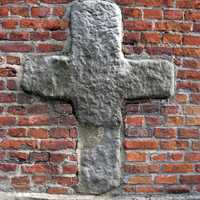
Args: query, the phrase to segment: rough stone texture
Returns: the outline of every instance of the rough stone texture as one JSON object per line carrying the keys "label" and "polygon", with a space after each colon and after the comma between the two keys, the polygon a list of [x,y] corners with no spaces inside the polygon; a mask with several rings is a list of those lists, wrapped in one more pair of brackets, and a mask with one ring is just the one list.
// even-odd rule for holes
{"label": "rough stone texture", "polygon": [[[125,60],[121,50],[122,38],[122,19],[120,10],[117,5],[111,2],[100,0],[88,0],[84,1],[76,1],[73,5],[71,11],[71,34],[72,40],[70,56],[27,57],[25,60],[22,86],[27,91],[47,97],[68,99],[72,101],[75,107],[76,115],[80,123],[80,138],[79,142],[80,156],[80,173],[79,177],[80,183],[77,191],[84,193],[99,194],[104,193],[120,185],[120,144],[119,140],[120,136],[120,128],[122,119],[121,114],[121,106],[124,99],[157,98],[166,98],[174,94],[174,66],[167,61],[159,59],[155,60],[149,59],[135,60],[130,58]],[[87,138],[92,135],[94,146],[87,145],[91,143]],[[94,128],[87,128],[92,126]]]}
{"label": "rough stone texture", "polygon": [[91,194],[102,194],[111,190],[118,186],[119,186],[121,174],[120,171],[121,162],[120,161],[120,128],[112,129],[100,127],[101,128],[87,127],[79,127],[80,135],[79,149],[80,153],[80,160],[81,170],[79,176],[81,181],[77,190],[78,192],[83,193],[86,191],[90,191]]}
{"label": "rough stone texture", "polygon": [[124,59],[121,49],[122,39],[122,25],[120,9],[113,3],[100,0],[94,1],[88,0],[86,1],[76,1],[72,7],[71,16],[71,32],[72,38],[71,55],[68,56],[30,57],[25,58],[24,73],[22,85],[25,90],[48,97],[71,99],[75,105],[77,117],[80,123],[96,126],[114,127],[119,125],[121,121],[121,104],[124,99],[131,99],[147,97],[160,98],[167,98],[173,94],[174,84],[174,74],[173,65],[167,61],[161,60],[154,60],[148,59],[138,60]]}
{"label": "rough stone texture", "polygon": [[57,195],[40,194],[20,193],[6,193],[0,192],[0,194],[1,200],[112,200],[138,200],[199,200],[200,198],[200,197],[198,194],[190,195],[185,194],[179,195],[144,195],[146,196],[140,195],[123,196],[113,197],[105,196],[101,197],[97,196],[85,196],[71,195],[73,196]]}

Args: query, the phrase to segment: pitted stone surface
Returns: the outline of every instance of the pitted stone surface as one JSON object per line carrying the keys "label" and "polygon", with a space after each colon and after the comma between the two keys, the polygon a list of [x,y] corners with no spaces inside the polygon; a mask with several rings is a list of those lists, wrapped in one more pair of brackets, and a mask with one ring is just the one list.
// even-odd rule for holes
{"label": "pitted stone surface", "polygon": [[174,84],[174,72],[173,65],[167,61],[146,59],[140,60],[124,59],[121,49],[122,39],[122,22],[121,13],[117,5],[110,2],[99,0],[87,0],[85,1],[76,1],[72,7],[71,16],[71,26],[72,44],[70,56],[30,57],[25,59],[24,74],[22,84],[25,90],[48,97],[71,99],[76,107],[75,111],[79,122],[87,125],[111,127],[119,126],[121,122],[121,107],[123,99],[131,99],[148,97],[159,98],[167,98],[173,94]]}
{"label": "pitted stone surface", "polygon": [[[76,115],[80,123],[79,131],[81,136],[79,140],[80,160],[79,159],[80,168],[79,177],[80,183],[77,191],[89,194],[99,194],[107,192],[120,185],[120,128],[122,119],[121,112],[122,102],[126,99],[157,98],[167,98],[174,94],[174,66],[167,61],[159,59],[138,59],[124,58],[121,48],[122,42],[122,19],[120,10],[117,5],[111,2],[102,0],[82,0],[74,2],[71,9],[71,51],[69,55],[57,56],[42,56],[36,57],[30,56],[25,58],[22,86],[26,91],[47,97],[54,98],[59,98],[71,100],[74,104]],[[91,135],[92,141],[87,139]]]}

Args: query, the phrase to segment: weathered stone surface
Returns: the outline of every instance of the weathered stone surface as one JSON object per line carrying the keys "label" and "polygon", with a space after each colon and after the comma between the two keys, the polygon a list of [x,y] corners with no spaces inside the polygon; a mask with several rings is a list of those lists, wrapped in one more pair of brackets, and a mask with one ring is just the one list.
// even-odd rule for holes
{"label": "weathered stone surface", "polygon": [[89,194],[99,194],[107,192],[120,185],[120,130],[122,118],[121,113],[122,102],[126,99],[155,98],[167,98],[174,94],[174,66],[167,61],[159,59],[138,59],[124,58],[121,48],[122,42],[122,19],[120,10],[118,6],[110,1],[98,0],[80,0],[73,3],[71,10],[71,53],[67,56],[50,56],[28,57],[25,59],[22,86],[26,91],[47,97],[56,98],[60,98],[72,100],[75,108],[76,115],[80,123],[79,131],[80,135],[79,141],[80,159],[80,183],[77,191]]}
{"label": "weathered stone surface", "polygon": [[120,171],[121,162],[120,161],[120,129],[99,128],[89,127],[79,127],[80,135],[79,149],[80,153],[80,160],[81,170],[79,176],[80,183],[78,187],[77,191],[81,193],[87,193],[88,190],[92,194],[102,194],[111,190],[114,188],[119,186],[121,174]]}
{"label": "weathered stone surface", "polygon": [[174,72],[173,65],[167,61],[146,59],[140,60],[125,59],[121,51],[122,37],[122,30],[121,13],[116,4],[110,2],[99,0],[96,1],[90,0],[84,1],[76,1],[72,7],[71,16],[71,29],[72,41],[71,54],[69,57],[63,56],[52,56],[46,57],[42,56],[36,57],[27,57],[25,60],[23,81],[22,85],[25,90],[47,97],[62,98],[71,99],[76,107],[75,111],[80,123],[96,126],[101,126],[112,127],[119,126],[121,122],[121,105],[124,98],[131,99],[148,97],[159,98],[167,98],[173,94],[174,84]]}
{"label": "weathered stone surface", "polygon": [[45,194],[21,193],[8,193],[0,192],[0,194],[1,200],[123,200],[121,199],[126,200],[200,200],[200,196],[199,194],[195,194],[191,195],[186,194],[166,195],[168,194],[162,195],[139,195],[119,196],[115,197],[107,196],[107,195],[102,197],[96,196],[91,196],[69,195],[51,195]]}

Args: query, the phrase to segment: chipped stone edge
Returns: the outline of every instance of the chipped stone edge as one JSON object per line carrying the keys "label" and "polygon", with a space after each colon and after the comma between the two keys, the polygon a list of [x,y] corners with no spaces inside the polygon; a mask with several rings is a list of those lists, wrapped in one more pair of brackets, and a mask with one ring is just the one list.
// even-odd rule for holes
{"label": "chipped stone edge", "polygon": [[101,196],[87,195],[54,195],[39,193],[12,193],[0,192],[0,200],[110,200],[122,200],[120,199],[127,200],[200,200],[200,194],[195,193],[193,194],[181,194],[167,195],[169,194],[161,195],[135,195],[111,197],[107,196],[99,197]]}

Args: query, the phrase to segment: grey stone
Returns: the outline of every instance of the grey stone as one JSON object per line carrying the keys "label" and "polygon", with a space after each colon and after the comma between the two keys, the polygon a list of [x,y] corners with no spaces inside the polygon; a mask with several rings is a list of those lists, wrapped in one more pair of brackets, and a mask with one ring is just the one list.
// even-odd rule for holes
{"label": "grey stone", "polygon": [[167,98],[174,94],[174,66],[170,62],[160,59],[141,58],[143,59],[124,58],[122,51],[122,19],[120,10],[118,6],[110,1],[98,0],[75,1],[71,8],[71,51],[69,55],[55,56],[42,56],[36,57],[32,56],[26,57],[24,64],[24,69],[22,85],[25,91],[40,95],[47,98],[51,98],[71,100],[74,104],[76,115],[80,124],[79,130],[80,136],[79,140],[80,158],[80,183],[77,191],[88,194],[99,194],[107,192],[120,185],[120,142],[119,142],[122,119],[121,109],[124,99],[159,98]]}
{"label": "grey stone", "polygon": [[37,193],[38,194],[28,193],[8,193],[0,192],[0,200],[123,200],[121,199],[126,200],[200,200],[200,195],[198,194],[194,194],[190,195],[186,194],[170,195],[166,194],[162,195],[138,195],[120,196],[116,197],[106,196],[101,197],[92,195],[82,196],[84,195],[52,195]]}
{"label": "grey stone", "polygon": [[87,127],[79,127],[80,135],[79,149],[80,153],[80,160],[79,162],[81,166],[81,170],[79,175],[79,179],[80,183],[77,189],[77,191],[81,193],[85,193],[85,191],[90,191],[90,194],[102,194],[107,192],[119,186],[121,174],[119,170],[121,166],[120,153],[120,128],[114,129],[105,128],[101,127],[100,128],[92,127]]}

